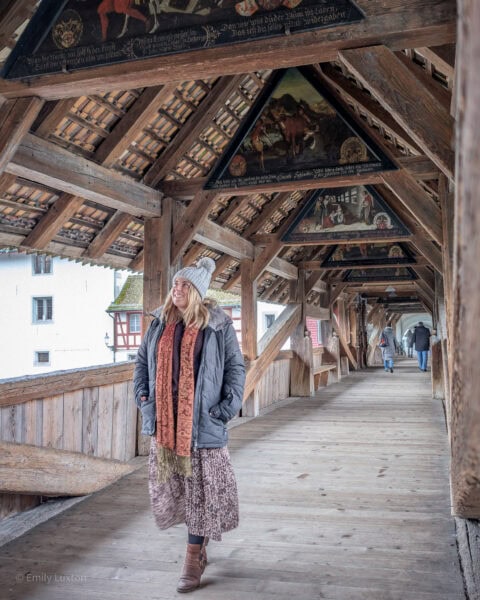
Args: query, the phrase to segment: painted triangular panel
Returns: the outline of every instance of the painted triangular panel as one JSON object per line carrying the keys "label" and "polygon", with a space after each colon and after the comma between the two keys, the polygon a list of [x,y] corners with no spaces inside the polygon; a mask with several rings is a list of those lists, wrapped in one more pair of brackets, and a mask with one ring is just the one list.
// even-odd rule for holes
{"label": "painted triangular panel", "polygon": [[313,194],[282,239],[286,242],[319,242],[331,240],[348,241],[367,239],[375,239],[382,240],[407,236],[411,233],[397,215],[390,209],[386,203],[373,187],[359,185],[347,187],[322,189]]}
{"label": "painted triangular panel", "polygon": [[366,133],[362,130],[322,84],[313,70],[309,68],[291,68],[276,72],[262,93],[214,170],[206,186],[207,189],[253,185],[310,179],[321,179],[394,169],[392,162]]}
{"label": "painted triangular panel", "polygon": [[351,23],[362,20],[364,16],[352,0],[47,0],[43,1],[8,60],[2,76],[6,78],[18,78],[58,72],[67,72],[78,69],[242,42]]}
{"label": "painted triangular panel", "polygon": [[363,283],[385,281],[385,282],[406,281],[411,281],[418,278],[414,271],[408,267],[402,267],[394,268],[384,267],[386,268],[368,269],[353,269],[348,271],[345,275],[343,280],[346,282],[354,282]]}
{"label": "painted triangular panel", "polygon": [[383,243],[379,244],[363,243],[337,245],[332,248],[323,262],[321,266],[324,268],[342,268],[381,265],[400,264],[408,264],[415,263],[415,259],[405,245],[400,243]]}

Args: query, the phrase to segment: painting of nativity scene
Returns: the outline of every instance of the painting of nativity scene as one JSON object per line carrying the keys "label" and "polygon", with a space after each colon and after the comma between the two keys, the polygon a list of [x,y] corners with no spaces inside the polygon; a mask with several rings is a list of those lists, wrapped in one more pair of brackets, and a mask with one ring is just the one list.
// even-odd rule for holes
{"label": "painting of nativity scene", "polygon": [[370,186],[359,186],[325,189],[315,192],[284,236],[284,241],[295,241],[346,240],[366,238],[376,238],[401,237],[409,235],[408,229],[393,212],[377,192]]}

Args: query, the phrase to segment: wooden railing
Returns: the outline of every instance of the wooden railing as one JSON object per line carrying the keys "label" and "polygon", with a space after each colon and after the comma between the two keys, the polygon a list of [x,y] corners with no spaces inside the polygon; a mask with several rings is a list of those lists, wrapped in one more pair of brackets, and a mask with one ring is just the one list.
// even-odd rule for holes
{"label": "wooden railing", "polygon": [[[74,453],[111,460],[116,459],[125,463],[136,455],[137,441],[137,411],[133,398],[132,380],[134,366],[131,362],[58,372],[39,376],[21,377],[0,382],[0,442],[12,442]],[[26,496],[22,494],[2,493],[0,497],[0,517],[37,504],[41,499],[35,495]],[[12,488],[7,485],[0,492]]]}

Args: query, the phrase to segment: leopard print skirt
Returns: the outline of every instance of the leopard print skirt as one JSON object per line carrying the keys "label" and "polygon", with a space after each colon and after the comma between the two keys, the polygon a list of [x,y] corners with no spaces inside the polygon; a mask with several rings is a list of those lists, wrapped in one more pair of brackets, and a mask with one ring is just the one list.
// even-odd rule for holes
{"label": "leopard print skirt", "polygon": [[173,475],[166,483],[158,483],[157,474],[156,440],[152,436],[149,458],[149,490],[152,510],[157,526],[162,530],[183,522],[187,524],[188,532],[195,535],[204,536],[216,541],[220,541],[223,533],[238,527],[239,517],[238,495],[236,481],[227,447],[207,449],[203,448],[192,451],[192,476]]}

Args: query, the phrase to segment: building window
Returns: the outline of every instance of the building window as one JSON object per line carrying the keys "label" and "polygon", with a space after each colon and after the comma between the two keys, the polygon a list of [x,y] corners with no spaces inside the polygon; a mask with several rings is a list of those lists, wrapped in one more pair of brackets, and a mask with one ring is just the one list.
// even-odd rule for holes
{"label": "building window", "polygon": [[268,329],[272,325],[275,320],[276,316],[275,314],[264,314],[264,316],[265,328]]}
{"label": "building window", "polygon": [[32,259],[33,275],[43,274],[52,274],[52,258],[47,255],[33,255]]}
{"label": "building window", "polygon": [[50,364],[50,355],[49,351],[36,351],[35,354],[34,361],[34,365],[37,366],[49,366]]}
{"label": "building window", "polygon": [[138,313],[132,313],[128,315],[129,328],[129,332],[132,333],[140,333],[141,331],[141,323],[140,314]]}
{"label": "building window", "polygon": [[53,308],[52,297],[37,297],[33,299],[33,323],[43,323],[52,322],[53,318]]}

